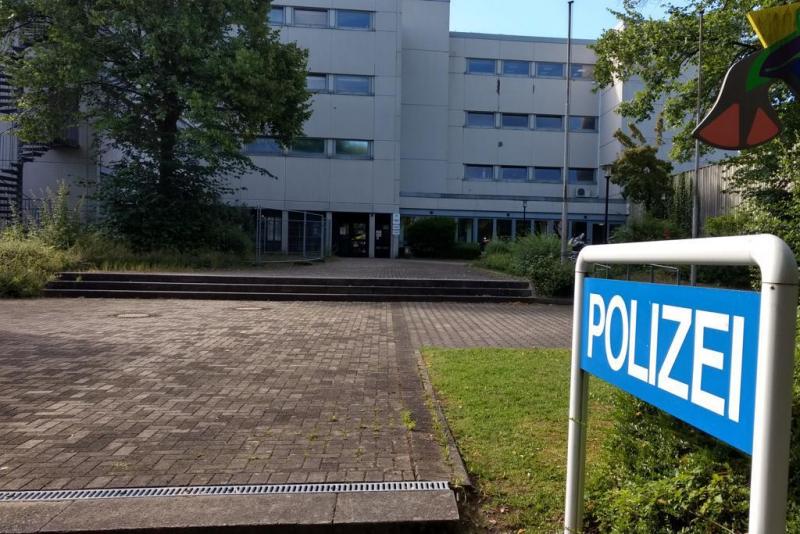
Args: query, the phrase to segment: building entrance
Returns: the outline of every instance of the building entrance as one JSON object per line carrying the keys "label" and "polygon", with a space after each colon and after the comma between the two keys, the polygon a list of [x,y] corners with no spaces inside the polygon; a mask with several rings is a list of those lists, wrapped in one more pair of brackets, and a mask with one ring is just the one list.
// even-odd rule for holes
{"label": "building entrance", "polygon": [[375,258],[391,258],[391,214],[375,214]]}
{"label": "building entrance", "polygon": [[349,257],[368,257],[369,253],[368,233],[369,225],[369,215],[364,213],[333,213],[333,237],[332,241],[333,253],[338,256]]}

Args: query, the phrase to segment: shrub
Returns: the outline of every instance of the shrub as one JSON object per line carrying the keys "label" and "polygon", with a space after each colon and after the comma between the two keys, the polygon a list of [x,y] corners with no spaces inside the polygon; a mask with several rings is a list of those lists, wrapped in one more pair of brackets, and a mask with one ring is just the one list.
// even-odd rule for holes
{"label": "shrub", "polygon": [[533,262],[542,257],[560,259],[560,240],[557,236],[551,235],[530,235],[516,240],[511,246],[511,250],[513,258],[512,267],[514,273],[526,277]]}
{"label": "shrub", "polygon": [[46,243],[40,238],[30,237],[23,239],[16,238],[9,232],[0,236],[0,297],[28,297],[37,296],[54,274],[66,268],[70,263],[68,254]]}
{"label": "shrub", "polygon": [[562,263],[558,257],[542,256],[538,256],[531,259],[528,265],[526,274],[530,279],[537,294],[541,296],[564,297],[568,297],[573,294],[574,286],[574,265],[570,262]]}
{"label": "shrub", "polygon": [[[698,281],[707,284],[714,284],[726,287],[743,288],[751,288],[751,283],[757,276],[757,269],[753,269],[743,266],[698,266]],[[709,237],[744,235],[752,232],[748,227],[748,220],[745,215],[737,213],[708,218],[704,224],[704,234]]]}
{"label": "shrub", "polygon": [[681,227],[674,222],[668,220],[655,218],[649,215],[639,220],[633,221],[617,229],[611,237],[611,241],[616,243],[625,242],[636,242],[684,238],[689,237]]}
{"label": "shrub", "polygon": [[512,262],[512,255],[509,253],[498,253],[484,256],[481,264],[487,268],[505,272],[512,272],[511,268]]}
{"label": "shrub", "polygon": [[448,255],[453,247],[456,228],[456,223],[454,219],[445,217],[426,217],[414,221],[406,230],[406,238],[413,254],[418,257],[440,258]]}
{"label": "shrub", "polygon": [[31,228],[31,233],[35,234],[41,238],[43,242],[51,246],[64,250],[72,246],[76,241],[80,232],[80,203],[74,208],[69,207],[69,189],[65,182],[61,181],[54,196],[48,189],[46,197],[41,203],[40,223],[37,227]]}
{"label": "shrub", "polygon": [[512,244],[508,240],[500,239],[496,239],[487,243],[484,249],[484,254],[488,256],[498,254],[511,254],[512,250]]}
{"label": "shrub", "polygon": [[473,260],[479,258],[481,255],[480,245],[477,243],[455,243],[451,249],[448,257],[455,259]]}

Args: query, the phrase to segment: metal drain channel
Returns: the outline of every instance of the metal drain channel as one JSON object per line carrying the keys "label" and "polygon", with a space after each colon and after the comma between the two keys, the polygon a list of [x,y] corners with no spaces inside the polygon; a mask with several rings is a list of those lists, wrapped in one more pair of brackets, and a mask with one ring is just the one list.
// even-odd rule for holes
{"label": "metal drain channel", "polygon": [[8,491],[0,492],[0,502],[46,501],[157,497],[198,496],[264,495],[278,494],[378,492],[448,490],[450,485],[445,481],[408,481],[402,482],[332,483],[298,484],[285,484],[189,486],[68,490]]}

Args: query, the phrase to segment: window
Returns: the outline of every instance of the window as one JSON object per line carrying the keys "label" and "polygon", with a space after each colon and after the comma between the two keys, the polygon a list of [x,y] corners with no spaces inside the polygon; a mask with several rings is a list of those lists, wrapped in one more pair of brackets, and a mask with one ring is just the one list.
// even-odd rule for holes
{"label": "window", "polygon": [[495,60],[491,59],[471,59],[467,58],[467,73],[474,74],[496,74],[495,65]]}
{"label": "window", "polygon": [[336,10],[336,28],[355,29],[371,29],[371,15],[368,11]]}
{"label": "window", "polygon": [[371,142],[366,140],[355,140],[337,139],[335,142],[335,156],[354,158],[371,158]]}
{"label": "window", "polygon": [[587,64],[571,64],[571,77],[574,79],[579,79],[594,80],[594,74],[595,66]]}
{"label": "window", "polygon": [[501,172],[500,176],[502,180],[509,181],[527,181],[528,175],[528,171],[527,167],[517,166],[504,166],[500,168]]}
{"label": "window", "polygon": [[495,122],[494,113],[488,112],[466,112],[466,127],[495,128]]}
{"label": "window", "polygon": [[511,114],[503,113],[501,123],[503,128],[510,128],[525,129],[529,128],[529,119],[528,115],[524,114]]}
{"label": "window", "polygon": [[494,176],[493,166],[485,165],[464,165],[464,178],[468,180],[492,180]]}
{"label": "window", "polygon": [[298,138],[289,149],[289,153],[292,155],[325,155],[325,140],[320,138]]}
{"label": "window", "polygon": [[267,137],[258,137],[252,142],[246,145],[245,144],[244,153],[254,155],[265,154],[282,154],[282,149],[275,139]]}
{"label": "window", "polygon": [[570,116],[569,125],[570,131],[581,132],[597,132],[597,117],[591,116]]}
{"label": "window", "polygon": [[542,62],[536,62],[536,77],[551,77],[560,78],[564,77],[564,63]]}
{"label": "window", "polygon": [[306,78],[306,86],[307,90],[313,93],[327,92],[327,77],[323,74],[308,74]]}
{"label": "window", "polygon": [[569,168],[569,183],[586,184],[595,184],[595,169],[589,168]]}
{"label": "window", "polygon": [[337,93],[350,94],[369,95],[372,93],[371,88],[371,81],[369,76],[339,75],[334,75],[334,91]]}
{"label": "window", "polygon": [[561,182],[562,178],[562,169],[559,167],[534,167],[534,180],[538,182]]}
{"label": "window", "polygon": [[563,130],[563,116],[555,115],[535,115],[535,129],[548,130]]}
{"label": "window", "polygon": [[530,62],[526,61],[512,60],[504,60],[502,63],[502,72],[504,75],[521,76],[530,76]]}
{"label": "window", "polygon": [[298,26],[328,27],[328,12],[325,10],[320,10],[304,9],[294,8],[294,24]]}
{"label": "window", "polygon": [[274,25],[281,25],[285,24],[285,9],[282,7],[272,7],[269,12],[268,16],[268,20],[269,24]]}

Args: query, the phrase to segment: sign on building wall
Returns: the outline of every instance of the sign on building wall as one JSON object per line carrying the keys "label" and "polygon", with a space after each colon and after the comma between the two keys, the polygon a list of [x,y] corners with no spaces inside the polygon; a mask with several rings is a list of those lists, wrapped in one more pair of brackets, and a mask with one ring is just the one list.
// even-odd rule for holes
{"label": "sign on building wall", "polygon": [[400,234],[401,221],[399,213],[392,213],[392,235],[399,236]]}

